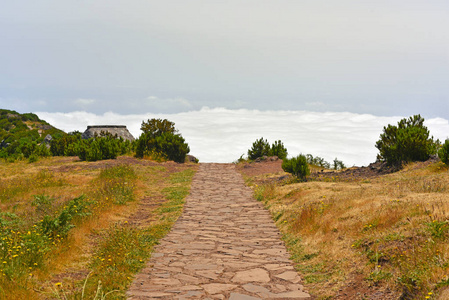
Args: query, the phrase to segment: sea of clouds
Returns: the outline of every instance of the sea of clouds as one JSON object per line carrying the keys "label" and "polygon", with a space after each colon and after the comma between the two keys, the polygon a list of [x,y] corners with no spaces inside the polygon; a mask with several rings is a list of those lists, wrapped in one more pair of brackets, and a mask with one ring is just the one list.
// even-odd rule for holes
{"label": "sea of clouds", "polygon": [[[237,160],[243,153],[246,157],[247,151],[255,140],[262,137],[272,143],[277,140],[281,140],[288,150],[289,156],[295,156],[300,153],[323,157],[328,161],[332,161],[335,157],[341,160],[348,166],[365,166],[376,160],[377,151],[375,144],[384,127],[389,124],[396,124],[404,116],[390,117],[382,117],[366,114],[360,114],[345,112],[276,111],[265,111],[241,109],[237,110],[231,110],[223,108],[209,108],[205,107],[198,111],[170,114],[157,114],[149,113],[125,115],[109,112],[99,115],[86,112],[55,113],[43,112],[35,113],[41,118],[58,128],[68,132],[77,130],[83,132],[88,125],[126,125],[130,132],[137,138],[141,134],[140,127],[143,120],[154,118],[168,119],[174,122],[176,127],[190,146],[190,153],[198,158],[202,162],[211,162],[228,163]],[[441,118],[434,118],[425,120],[426,125],[434,137],[444,141],[449,135],[449,121]]]}

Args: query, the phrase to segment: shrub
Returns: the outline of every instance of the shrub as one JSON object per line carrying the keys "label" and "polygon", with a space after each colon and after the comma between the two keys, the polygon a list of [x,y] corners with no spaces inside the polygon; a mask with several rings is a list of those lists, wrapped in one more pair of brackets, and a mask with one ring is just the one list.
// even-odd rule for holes
{"label": "shrub", "polygon": [[31,163],[37,162],[39,159],[39,157],[35,154],[34,153],[32,154],[28,157],[28,162]]}
{"label": "shrub", "polygon": [[166,155],[167,159],[177,162],[181,163],[185,162],[186,155],[190,151],[189,147],[182,136],[176,134],[170,133],[164,133],[155,139],[156,143],[156,147],[155,148],[157,152],[162,153]]}
{"label": "shrub", "polygon": [[72,223],[72,219],[78,219],[90,215],[89,206],[92,203],[85,201],[86,198],[83,194],[82,196],[75,198],[67,203],[59,214],[58,216],[52,217],[48,215],[45,215],[41,223],[41,228],[43,233],[49,237],[53,238],[58,237],[65,238],[70,230],[72,228],[76,226]]}
{"label": "shrub", "polygon": [[338,170],[340,170],[346,168],[346,167],[343,162],[344,161],[338,160],[336,157],[333,162],[333,169]]}
{"label": "shrub", "polygon": [[427,160],[431,155],[436,153],[438,141],[434,141],[433,137],[429,137],[429,132],[426,126],[424,126],[424,119],[420,115],[416,115],[399,121],[397,126],[389,125],[383,129],[383,133],[380,135],[380,139],[376,142],[376,146],[379,150],[378,158],[386,162],[390,165],[399,164],[402,162],[423,161]]}
{"label": "shrub", "polygon": [[265,156],[276,156],[282,159],[287,158],[287,150],[281,140],[276,141],[270,146],[267,140],[262,137],[253,143],[252,148],[248,150],[248,159],[253,160]]}
{"label": "shrub", "polygon": [[282,165],[282,169],[286,172],[290,173],[302,181],[304,181],[309,174],[310,174],[310,170],[307,161],[306,157],[301,154],[296,157],[294,157],[290,159],[284,159]]}
{"label": "shrub", "polygon": [[163,119],[156,119],[152,118],[154,119],[148,119],[145,123],[145,121],[142,122],[141,129],[144,133],[148,133],[153,137],[159,136],[163,134],[164,133],[170,133],[175,134],[178,132],[175,128],[175,123],[170,121],[166,119],[162,120]]}
{"label": "shrub", "polygon": [[185,162],[186,155],[190,150],[188,145],[180,134],[178,134],[173,122],[166,120],[156,119],[152,119],[142,123],[141,129],[143,132],[136,143],[136,157],[142,158],[146,156],[151,157],[154,159],[166,159],[181,163]]}
{"label": "shrub", "polygon": [[[312,154],[308,154],[307,153],[306,158],[308,164],[328,169],[331,169],[331,163],[327,162],[324,158],[318,156],[314,157]],[[332,169],[339,170],[346,168],[345,164],[340,159],[339,161],[336,157],[333,161],[332,165]]]}
{"label": "shrub", "polygon": [[69,145],[66,149],[66,152],[75,152],[80,159],[84,161],[95,161],[109,159],[116,159],[118,155],[126,153],[130,151],[131,146],[131,142],[126,142],[121,138],[108,134],[103,135],[98,137],[91,138],[87,140],[81,140],[74,144]]}
{"label": "shrub", "polygon": [[275,141],[275,142],[271,147],[271,151],[270,155],[276,156],[281,159],[285,159],[286,158],[288,153],[287,150],[281,140],[277,140],[279,141]]}
{"label": "shrub", "polygon": [[446,164],[449,164],[449,139],[446,139],[445,143],[442,146],[438,152],[438,155],[442,162]]}
{"label": "shrub", "polygon": [[53,137],[53,138],[50,143],[50,149],[51,153],[55,156],[75,156],[76,154],[74,150],[73,152],[74,145],[78,143],[81,139],[81,133],[77,131],[58,137]]}
{"label": "shrub", "polygon": [[252,148],[248,150],[248,158],[252,160],[256,159],[263,156],[268,156],[270,153],[271,148],[267,140],[266,139],[264,140],[262,136],[261,138],[257,140],[252,144]]}

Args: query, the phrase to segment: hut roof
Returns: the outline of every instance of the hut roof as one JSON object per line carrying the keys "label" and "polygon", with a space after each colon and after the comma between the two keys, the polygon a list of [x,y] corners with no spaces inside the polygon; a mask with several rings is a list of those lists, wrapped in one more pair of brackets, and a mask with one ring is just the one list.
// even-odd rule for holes
{"label": "hut roof", "polygon": [[132,141],[136,140],[135,139],[132,135],[127,129],[125,125],[96,125],[94,126],[87,126],[87,127],[86,131],[82,134],[82,138],[85,139],[91,138],[95,136],[96,135],[100,135],[102,131],[103,132],[107,132],[113,135],[118,135],[116,136],[121,137],[126,140]]}

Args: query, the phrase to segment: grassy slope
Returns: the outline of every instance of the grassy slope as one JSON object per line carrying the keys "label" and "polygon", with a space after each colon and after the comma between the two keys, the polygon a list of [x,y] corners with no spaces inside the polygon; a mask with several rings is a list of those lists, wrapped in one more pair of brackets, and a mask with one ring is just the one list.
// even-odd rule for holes
{"label": "grassy slope", "polygon": [[0,142],[11,143],[20,139],[24,140],[40,142],[44,139],[47,134],[55,135],[56,134],[63,134],[63,131],[55,128],[45,121],[38,118],[37,115],[30,113],[24,114],[20,114],[15,111],[0,109]]}
{"label": "grassy slope", "polygon": [[253,187],[256,198],[262,201],[269,210],[281,231],[298,270],[303,277],[305,286],[319,299],[369,299],[375,296],[385,299],[436,299],[448,292],[449,280],[449,176],[448,167],[440,163],[427,164],[415,163],[407,166],[403,171],[369,180],[360,180],[353,182],[343,182],[336,179],[331,182],[317,181],[281,185],[256,183],[261,181],[257,177],[248,179],[249,184]]}
{"label": "grassy slope", "polygon": [[[116,160],[87,163],[72,157],[56,157],[42,160],[31,165],[25,162],[0,163],[0,261],[0,299],[36,299],[49,298],[70,299],[75,298],[93,299],[95,295],[117,290],[109,295],[108,299],[122,299],[134,275],[148,260],[153,246],[159,238],[166,234],[182,210],[184,198],[188,193],[191,179],[197,167],[191,164],[157,163],[122,156]],[[69,221],[64,223],[66,215],[70,215]]]}

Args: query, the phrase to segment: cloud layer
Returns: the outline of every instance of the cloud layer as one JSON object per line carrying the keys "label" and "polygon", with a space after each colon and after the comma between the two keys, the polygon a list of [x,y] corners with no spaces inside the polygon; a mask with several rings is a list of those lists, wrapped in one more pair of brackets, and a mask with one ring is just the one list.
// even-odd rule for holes
{"label": "cloud layer", "polygon": [[[395,124],[403,117],[378,117],[373,115],[344,112],[275,111],[265,111],[241,109],[235,110],[220,108],[213,109],[205,107],[198,111],[173,114],[146,114],[122,115],[110,112],[100,115],[84,112],[58,113],[38,112],[37,115],[51,124],[67,132],[77,130],[83,132],[88,125],[126,125],[132,134],[137,138],[140,134],[140,126],[143,120],[154,118],[166,118],[173,121],[191,148],[191,154],[199,158],[201,162],[233,162],[248,150],[256,139],[264,137],[271,143],[279,139],[283,141],[291,156],[301,153],[310,153],[316,156],[320,156],[330,161],[337,157],[349,166],[356,165],[367,165],[376,159],[377,150],[374,145],[385,125],[390,124]],[[449,136],[449,121],[441,118],[427,119],[425,123],[432,135],[444,141]]]}

